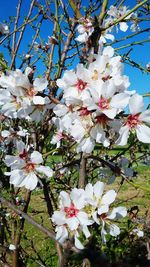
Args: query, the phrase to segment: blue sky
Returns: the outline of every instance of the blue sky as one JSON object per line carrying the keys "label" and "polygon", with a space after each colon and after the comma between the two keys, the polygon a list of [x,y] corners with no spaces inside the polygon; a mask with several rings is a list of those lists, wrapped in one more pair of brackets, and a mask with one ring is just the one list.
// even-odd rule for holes
{"label": "blue sky", "polygon": [[[142,94],[150,91],[150,77],[147,73],[142,73],[141,71],[126,64],[125,63],[124,73],[129,76],[129,77],[131,84],[130,89],[133,90],[133,89]],[[130,55],[133,60],[139,63],[143,66],[145,67],[145,66],[149,61],[150,63],[150,43],[146,43],[142,46],[138,45],[133,47],[134,48]],[[18,1],[19,0],[0,0],[1,4],[0,13],[0,22],[3,22],[4,20],[8,20],[9,16],[15,16],[16,12],[16,8]],[[28,27],[27,32],[24,37],[23,40],[20,51],[21,54],[26,54],[27,49],[27,45],[31,42],[32,33],[30,27]],[[47,21],[43,22],[45,23],[41,30],[41,37],[46,41],[47,41],[47,37],[52,34],[52,25],[50,25]],[[21,20],[23,20],[23,17],[26,16],[29,8],[30,0],[23,0],[23,6],[22,11]],[[150,32],[148,33],[144,33],[134,38],[134,41],[138,41],[143,40],[149,37],[150,39]],[[125,0],[125,5],[129,6],[129,8],[132,8],[136,2],[136,1],[128,0],[126,2]],[[116,39],[120,38],[126,35],[132,33],[129,31],[125,33],[120,33],[116,34]],[[142,28],[150,27],[150,23],[148,22],[144,22],[141,24]],[[6,59],[8,60],[8,56],[6,50],[1,47],[0,51],[4,53]],[[121,54],[126,53],[129,49],[130,48],[126,48],[119,51]],[[38,65],[38,72],[43,71],[42,67]],[[109,1],[110,5],[114,3],[116,1],[110,0]],[[87,2],[86,0],[83,0],[83,5],[85,6]],[[121,42],[120,45],[122,45],[130,42],[126,41],[127,42]],[[149,102],[148,98],[145,101],[146,106]],[[63,1],[66,5],[69,2],[63,0]],[[119,46],[118,43],[117,46]]]}

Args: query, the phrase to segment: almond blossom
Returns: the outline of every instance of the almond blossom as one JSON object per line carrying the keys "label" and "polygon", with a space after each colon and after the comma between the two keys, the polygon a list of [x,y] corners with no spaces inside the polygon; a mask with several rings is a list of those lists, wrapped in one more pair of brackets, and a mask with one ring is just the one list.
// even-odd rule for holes
{"label": "almond blossom", "polygon": [[150,123],[150,110],[146,110],[142,112],[142,111],[144,108],[144,104],[143,97],[138,94],[135,94],[130,98],[129,103],[129,109],[131,113],[125,120],[125,121],[122,127],[120,128],[119,133],[120,135],[117,141],[115,142],[119,145],[123,145],[122,146],[127,144],[127,142],[130,132],[136,133],[138,140],[144,143],[150,143],[150,128],[145,124]]}
{"label": "almond blossom", "polygon": [[[116,20],[128,13],[129,11],[126,6],[120,6],[119,8],[116,6],[111,5],[108,11],[107,10],[107,14],[110,16],[107,18],[106,18],[105,22],[108,26],[108,22],[111,26],[111,23]],[[129,18],[131,20],[132,16],[135,19],[137,17],[136,13],[132,13],[126,17],[123,21],[119,22],[119,27],[121,31],[125,32],[127,31],[129,27],[127,22],[128,22]],[[135,31],[135,25],[134,27],[132,26],[136,24],[135,23],[133,19],[133,24],[131,26],[131,30]]]}
{"label": "almond blossom", "polygon": [[118,219],[123,218],[127,216],[127,209],[125,207],[119,206],[120,207],[113,208],[113,210],[107,214],[105,213],[100,216],[100,219],[102,223],[102,227],[101,231],[102,241],[105,242],[107,241],[106,238],[107,233],[114,237],[118,236],[120,234],[120,230],[119,226],[112,222],[111,224],[111,220],[114,220],[116,222]]}
{"label": "almond blossom", "polygon": [[[117,236],[120,232],[120,228],[115,224],[114,225],[113,220],[119,219],[126,216],[127,214],[126,208],[122,207],[118,207],[114,208],[110,213],[109,209],[110,205],[114,202],[116,197],[116,193],[114,190],[110,190],[103,194],[105,185],[104,183],[97,181],[93,187],[90,183],[86,185],[85,190],[76,188],[72,189],[70,193],[64,192],[66,191],[61,191],[59,197],[59,204],[58,206],[59,210],[55,211],[52,217],[52,221],[56,226],[56,238],[60,243],[64,243],[66,239],[74,237],[75,245],[78,249],[83,249],[84,247],[80,240],[80,235],[82,231],[85,237],[85,238],[89,238],[91,234],[90,230],[90,226],[97,222],[101,227],[102,240],[106,242],[106,234],[108,233],[113,236]],[[112,220],[112,223],[109,221]]]}
{"label": "almond blossom", "polygon": [[16,130],[10,127],[9,130],[2,130],[1,135],[2,139],[4,143],[5,144],[7,145],[12,142],[15,146],[16,144],[16,142],[19,141],[20,138],[23,137],[28,137],[29,135],[28,130],[26,129],[24,129],[20,126],[18,126],[18,130]]}
{"label": "almond blossom", "polygon": [[62,89],[63,89],[64,94],[63,97],[65,100],[67,105],[74,104],[80,104],[82,99],[82,95],[84,94],[84,91],[88,89],[90,80],[89,79],[89,72],[82,64],[78,64],[75,72],[74,70],[65,71],[63,78],[57,80],[57,85]]}
{"label": "almond blossom", "polygon": [[103,193],[105,185],[103,182],[97,181],[93,187],[90,183],[86,185],[85,190],[85,197],[87,204],[92,205],[92,206],[94,209],[92,211],[92,216],[95,222],[99,224],[98,216],[104,214],[102,213],[107,213],[109,209],[109,205],[115,200],[117,193],[113,190],[106,191],[108,192],[103,195]]}
{"label": "almond blossom", "polygon": [[57,128],[57,132],[52,139],[52,143],[59,145],[64,136],[67,136],[73,140],[77,142],[76,151],[79,152],[92,153],[96,143],[101,143],[106,147],[108,147],[110,143],[108,131],[112,129],[116,133],[120,128],[116,125],[120,123],[115,118],[128,104],[130,97],[134,92],[126,91],[130,84],[127,76],[122,74],[123,70],[120,56],[114,56],[114,49],[109,46],[100,51],[98,55],[94,55],[93,61],[85,68],[82,64],[78,64],[76,70],[65,71],[63,77],[56,81],[57,85],[63,90],[63,101],[55,106],[53,110],[56,115],[60,120],[53,118],[53,121]]}
{"label": "almond blossom", "polygon": [[36,78],[31,84],[31,79],[29,78],[33,71],[31,68],[27,67],[24,74],[21,70],[7,71],[6,75],[3,74],[0,78],[0,85],[2,88],[0,91],[1,94],[0,97],[1,112],[6,116],[10,118],[23,118],[39,122],[43,117],[47,110],[52,108],[55,106],[51,104],[49,98],[45,96],[44,91],[47,86],[48,82],[47,82],[46,78]]}
{"label": "almond blossom", "polygon": [[5,164],[9,167],[11,167],[11,171],[9,172],[5,172],[5,175],[10,176],[10,184],[12,184],[16,187],[21,187],[25,186],[26,189],[32,190],[36,188],[38,181],[44,176],[48,177],[52,177],[53,176],[53,172],[51,168],[48,166],[44,166],[40,164],[43,163],[43,159],[41,154],[37,151],[33,151],[31,154],[26,150],[24,145],[22,144],[24,143],[19,142],[18,145],[18,152],[19,152],[17,156],[13,156],[7,155],[4,160]]}
{"label": "almond blossom", "polygon": [[74,40],[78,41],[82,43],[86,42],[93,32],[94,30],[93,23],[91,18],[83,18],[85,17],[81,18],[78,22],[79,22],[79,26],[78,24],[77,29],[79,33],[79,36]]}
{"label": "almond blossom", "polygon": [[84,234],[87,236],[89,235],[89,232],[86,226],[90,225],[94,222],[88,218],[88,214],[84,211],[85,203],[84,195],[84,191],[85,190],[81,189],[74,188],[71,192],[70,194],[64,191],[61,191],[59,197],[59,211],[55,211],[52,217],[52,221],[57,225],[56,230],[57,234],[56,237],[60,242],[64,242],[64,241],[68,236],[70,232],[75,233],[75,238],[77,243],[80,244],[80,242],[78,239],[78,234],[77,229],[83,228],[82,229]]}

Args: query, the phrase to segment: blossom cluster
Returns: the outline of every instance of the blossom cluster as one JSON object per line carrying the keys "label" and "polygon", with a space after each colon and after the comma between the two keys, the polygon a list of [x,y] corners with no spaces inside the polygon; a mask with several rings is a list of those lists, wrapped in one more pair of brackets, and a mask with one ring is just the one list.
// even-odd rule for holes
{"label": "blossom cluster", "polygon": [[120,234],[120,228],[113,221],[124,217],[127,215],[127,211],[125,207],[121,206],[115,207],[110,211],[110,206],[115,200],[117,194],[114,190],[110,190],[105,193],[104,192],[105,183],[99,181],[94,184],[94,187],[90,182],[86,185],[85,189],[81,189],[73,188],[70,193],[61,190],[59,197],[59,210],[55,211],[52,217],[52,221],[56,226],[56,238],[60,243],[64,243],[65,240],[74,237],[75,242],[75,246],[80,249],[85,248],[80,240],[80,234],[83,233],[87,240],[91,234],[89,228],[91,225],[96,224],[101,227],[101,233],[102,241],[106,243],[107,235],[108,234],[115,237]]}
{"label": "blossom cluster", "polygon": [[[118,26],[113,25],[116,20],[123,16],[127,14],[130,10],[128,10],[126,6],[122,6],[118,7],[111,5],[108,11],[107,10],[106,18],[104,18],[102,25],[98,26],[103,28],[101,29],[107,29],[102,31],[99,41],[100,44],[105,44],[107,39],[113,41],[114,41],[115,37],[112,33],[115,27],[118,32]],[[79,19],[78,23],[77,30],[79,34],[76,39],[78,41],[82,43],[83,43],[87,42],[89,38],[92,34],[94,31],[94,25],[95,23],[93,18],[91,17],[83,17]],[[139,29],[139,27],[137,21],[137,14],[133,12],[127,16],[123,21],[119,22],[119,29],[124,32],[128,31],[129,25],[128,27],[128,22],[132,22],[130,28],[133,32]]]}
{"label": "blossom cluster", "polygon": [[48,97],[43,93],[46,88],[48,83],[46,78],[36,78],[32,84],[31,78],[33,70],[29,67],[27,67],[24,74],[18,69],[14,71],[7,71],[6,74],[2,74],[0,78],[0,100],[1,112],[3,115],[12,119],[17,118],[21,119],[25,119],[38,122],[42,120],[47,110],[52,108],[53,106]]}
{"label": "blossom cluster", "polygon": [[12,184],[16,187],[24,187],[30,190],[32,190],[36,188],[38,181],[40,182],[40,178],[44,177],[43,176],[43,175],[47,177],[52,177],[53,173],[53,170],[48,166],[44,166],[40,164],[43,163],[43,159],[41,154],[37,151],[33,151],[31,152],[29,148],[21,141],[17,141],[16,144],[17,151],[15,156],[13,155],[6,155],[4,161],[6,165],[7,166],[11,168],[11,172],[5,172],[5,176],[6,175],[10,176],[10,184]]}
{"label": "blossom cluster", "polygon": [[[53,121],[57,128],[57,132],[52,139],[52,143],[59,146],[62,139],[70,138],[77,142],[77,152],[83,152],[88,153],[92,152],[95,146],[95,143],[100,143],[107,147],[109,146],[112,141],[112,136],[116,138],[115,143],[119,145],[126,145],[128,138],[130,132],[136,133],[139,140],[145,143],[150,143],[150,129],[146,124],[150,122],[150,110],[143,111],[144,107],[143,97],[138,94],[134,91],[127,91],[130,84],[127,76],[123,75],[123,65],[121,61],[121,56],[114,56],[114,50],[111,46],[107,46],[103,51],[96,55],[92,62],[86,67],[82,64],[78,64],[76,70],[66,70],[62,78],[57,80],[57,84],[63,91],[63,101],[55,106],[53,110],[57,117],[53,117]],[[120,115],[128,105],[131,114],[124,117]]]}

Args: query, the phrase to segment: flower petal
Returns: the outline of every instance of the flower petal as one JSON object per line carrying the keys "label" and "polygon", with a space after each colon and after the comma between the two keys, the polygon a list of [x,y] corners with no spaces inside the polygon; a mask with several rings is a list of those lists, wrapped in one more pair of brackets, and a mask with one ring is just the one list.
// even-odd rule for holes
{"label": "flower petal", "polygon": [[128,28],[128,26],[126,22],[121,22],[119,23],[120,29],[121,31],[126,32]]}
{"label": "flower petal", "polygon": [[139,140],[140,141],[144,143],[150,143],[150,128],[148,126],[144,125],[138,125],[135,130],[136,130],[137,137]]}
{"label": "flower petal", "polygon": [[129,101],[129,107],[131,114],[136,114],[140,113],[143,109],[144,108],[144,104],[143,97],[142,96],[138,94],[134,94],[133,97],[132,95]]}
{"label": "flower petal", "polygon": [[117,145],[119,145],[123,146],[127,144],[127,140],[129,135],[129,127],[128,126],[124,126],[120,128],[119,133],[120,135],[116,142]]}
{"label": "flower petal", "polygon": [[102,182],[98,181],[98,183],[97,181],[93,187],[93,190],[96,197],[96,198],[100,198],[102,195],[104,190],[105,184]]}
{"label": "flower petal", "polygon": [[36,170],[37,171],[44,174],[48,177],[52,177],[53,175],[53,170],[48,166],[38,166],[35,168]]}
{"label": "flower petal", "polygon": [[108,205],[112,203],[112,201],[113,203],[115,199],[117,194],[116,193],[114,190],[109,190],[109,192],[108,190],[102,198],[101,203],[106,204],[104,205]]}
{"label": "flower petal", "polygon": [[139,115],[139,120],[147,123],[150,123],[150,110],[147,110],[143,112]]}
{"label": "flower petal", "polygon": [[34,151],[31,155],[31,161],[34,163],[39,164],[43,162],[43,159],[41,153],[37,152],[39,151]]}

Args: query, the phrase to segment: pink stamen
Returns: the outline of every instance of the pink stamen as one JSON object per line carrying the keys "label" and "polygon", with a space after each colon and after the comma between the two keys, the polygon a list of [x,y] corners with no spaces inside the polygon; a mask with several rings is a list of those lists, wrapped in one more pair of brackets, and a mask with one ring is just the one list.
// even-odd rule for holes
{"label": "pink stamen", "polygon": [[19,157],[22,159],[26,159],[28,154],[26,150],[24,149],[22,153],[19,154]]}
{"label": "pink stamen", "polygon": [[28,173],[33,171],[35,168],[35,164],[31,162],[28,162],[26,166],[25,167],[26,172],[28,172]]}
{"label": "pink stamen", "polygon": [[81,91],[82,91],[86,88],[87,84],[87,83],[80,79],[78,79],[78,81],[76,85],[78,90]]}
{"label": "pink stamen", "polygon": [[108,109],[109,109],[110,105],[109,107],[109,101],[110,103],[109,99],[105,98],[101,98],[98,103],[98,105],[101,110]]}
{"label": "pink stamen", "polygon": [[126,125],[130,126],[128,127],[130,128],[134,128],[141,123],[139,120],[139,114],[134,114],[136,115],[129,115],[127,118],[127,120]]}
{"label": "pink stamen", "polygon": [[92,112],[90,111],[86,108],[81,108],[80,111],[80,116],[85,116],[90,114]]}
{"label": "pink stamen", "polygon": [[69,218],[76,217],[79,211],[74,205],[75,204],[71,204],[71,206],[69,207],[65,207],[64,210],[66,214],[66,217]]}

